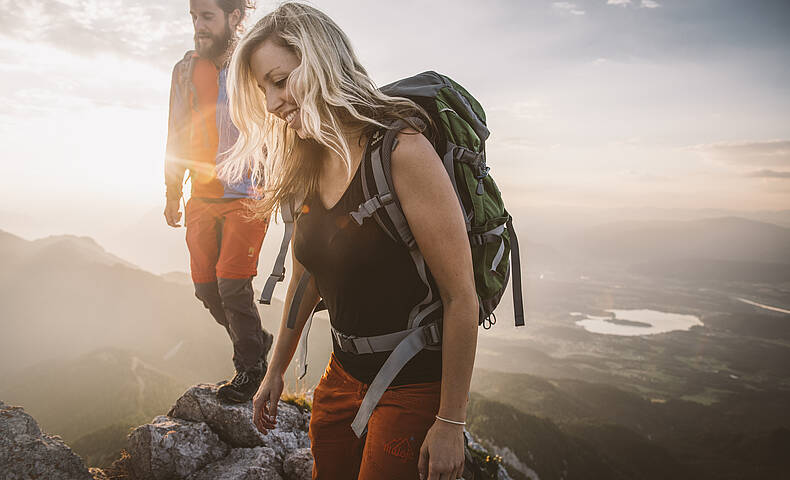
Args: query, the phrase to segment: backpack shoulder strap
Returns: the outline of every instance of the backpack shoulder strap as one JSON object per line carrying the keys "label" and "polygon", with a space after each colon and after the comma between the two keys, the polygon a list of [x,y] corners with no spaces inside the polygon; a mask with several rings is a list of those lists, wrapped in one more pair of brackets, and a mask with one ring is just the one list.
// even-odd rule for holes
{"label": "backpack shoulder strap", "polygon": [[[403,213],[402,208],[395,192],[391,173],[392,153],[398,144],[397,135],[403,130],[410,127],[409,123],[403,120],[397,120],[383,134],[379,133],[372,138],[370,144],[370,171],[373,177],[373,181],[369,181],[367,164],[362,166],[362,180],[364,201],[355,212],[351,212],[352,217],[360,226],[366,218],[373,217],[383,230],[394,240],[410,249],[416,248],[416,243]],[[382,217],[382,209],[389,221],[384,221]],[[416,122],[422,122],[418,119],[412,120]]]}
{"label": "backpack shoulder strap", "polygon": [[259,303],[269,305],[271,301],[276,284],[283,281],[285,277],[285,263],[288,250],[293,233],[296,218],[301,210],[301,204],[304,200],[300,200],[299,204],[297,209],[295,197],[288,197],[280,206],[281,215],[283,219],[285,227],[280,249],[275,261],[272,272],[266,282],[262,291]]}

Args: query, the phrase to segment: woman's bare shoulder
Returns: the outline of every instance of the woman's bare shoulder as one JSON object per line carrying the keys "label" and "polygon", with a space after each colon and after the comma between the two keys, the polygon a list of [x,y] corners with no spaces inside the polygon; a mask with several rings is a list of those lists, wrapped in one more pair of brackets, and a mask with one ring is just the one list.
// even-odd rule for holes
{"label": "woman's bare shoulder", "polygon": [[397,136],[398,143],[392,154],[392,159],[394,164],[396,163],[408,169],[412,166],[417,167],[424,164],[427,159],[433,157],[439,158],[433,146],[427,138],[421,133],[411,128],[405,128]]}

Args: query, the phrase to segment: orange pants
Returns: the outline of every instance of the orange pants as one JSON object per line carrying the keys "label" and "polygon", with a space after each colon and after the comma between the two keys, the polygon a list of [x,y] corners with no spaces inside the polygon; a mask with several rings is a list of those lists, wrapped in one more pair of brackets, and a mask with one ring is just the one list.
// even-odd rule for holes
{"label": "orange pants", "polygon": [[247,199],[217,200],[207,200],[199,198],[190,198],[185,209],[186,240],[190,255],[192,282],[199,283],[215,282],[217,278],[238,279],[253,277],[257,274],[257,265],[261,247],[268,225],[267,221],[251,221],[247,219]]}
{"label": "orange pants", "polygon": [[314,393],[313,408],[309,431],[314,462],[312,478],[323,480],[406,480],[419,478],[417,467],[420,449],[428,430],[432,426],[439,408],[441,381],[388,387],[369,420],[367,434],[360,439],[353,432],[351,425],[368,387],[354,378],[344,370],[333,354],[329,364]]}

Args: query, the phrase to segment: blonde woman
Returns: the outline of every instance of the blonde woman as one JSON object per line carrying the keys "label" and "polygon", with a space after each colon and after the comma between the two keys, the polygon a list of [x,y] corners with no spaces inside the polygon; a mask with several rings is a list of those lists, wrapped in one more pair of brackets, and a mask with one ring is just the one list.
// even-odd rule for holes
{"label": "blonde woman", "polygon": [[[286,306],[292,303],[299,279],[306,270],[312,275],[301,302],[294,329],[286,327],[286,307],[270,366],[253,400],[254,422],[263,434],[276,426],[277,404],[283,390],[283,375],[295,352],[303,326],[314,306],[323,298],[329,310],[333,330],[350,336],[369,337],[404,330],[409,311],[424,297],[426,289],[406,249],[392,241],[374,221],[359,226],[349,221],[349,211],[356,210],[363,198],[360,171],[373,137],[397,119],[426,118],[424,112],[409,100],[382,95],[359,62],[346,35],[329,17],[311,6],[287,2],[259,21],[240,42],[231,61],[229,91],[232,117],[241,134],[230,156],[239,159],[253,159],[254,180],[262,180],[266,198],[255,207],[255,215],[266,218],[292,195],[304,198],[304,207],[296,223],[293,240],[293,270],[286,297]],[[350,426],[370,384],[390,353],[348,353],[333,336],[333,353],[324,375],[315,390],[310,434],[314,463],[313,477],[324,480],[425,478],[436,480],[461,478],[464,462],[464,424],[477,335],[478,307],[464,218],[450,180],[430,142],[419,130],[418,122],[408,121],[414,128],[401,131],[392,158],[393,188],[442,299],[442,349],[421,351],[401,369],[369,417],[366,434],[358,438]],[[229,177],[239,176],[250,165],[237,160],[222,173]]]}

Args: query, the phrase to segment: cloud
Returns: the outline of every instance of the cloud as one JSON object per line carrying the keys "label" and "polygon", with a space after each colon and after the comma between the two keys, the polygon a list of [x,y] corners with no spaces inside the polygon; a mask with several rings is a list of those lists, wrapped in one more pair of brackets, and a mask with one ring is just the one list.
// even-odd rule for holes
{"label": "cloud", "polygon": [[619,172],[618,173],[620,178],[627,181],[634,181],[646,183],[663,183],[672,181],[673,179],[669,176],[643,172],[631,169]]}
{"label": "cloud", "polygon": [[192,36],[186,2],[154,2],[139,0],[0,0],[0,9],[3,13],[0,29],[7,38],[51,45],[63,50],[81,55],[108,54],[150,62],[168,69],[188,46]]}
{"label": "cloud", "polygon": [[661,7],[661,6],[658,2],[651,0],[642,0],[641,3],[641,7],[643,8],[647,8],[651,9]]}
{"label": "cloud", "polygon": [[724,164],[743,167],[747,166],[770,167],[790,167],[790,140],[773,140],[771,141],[720,143],[697,146],[693,148],[714,161]]}
{"label": "cloud", "polygon": [[786,178],[790,178],[790,171],[776,171],[767,169],[763,169],[758,171],[748,173],[744,176],[750,177],[763,178],[779,178],[783,179]]}
{"label": "cloud", "polygon": [[631,0],[607,0],[607,5],[623,6],[623,7],[628,5],[631,4]]}
{"label": "cloud", "polygon": [[94,56],[80,55],[59,49],[51,45],[28,43],[18,39],[0,43],[0,59],[7,56],[24,57],[24,62],[0,63],[0,117],[9,117],[18,122],[52,112],[81,110],[110,105],[136,109],[166,104],[169,85],[169,72],[144,61],[100,53]]}
{"label": "cloud", "polygon": [[579,16],[581,15],[585,15],[586,12],[578,7],[575,3],[561,1],[559,2],[552,2],[552,6],[556,9],[566,13]]}

